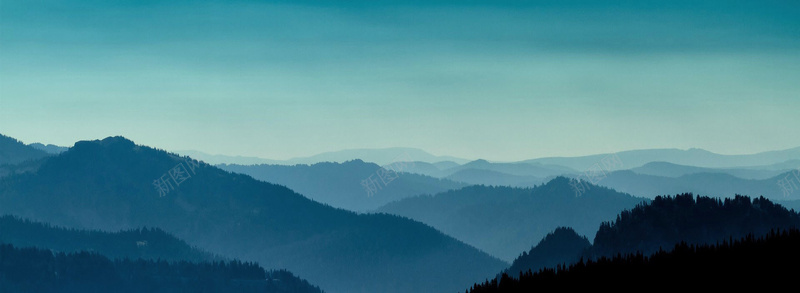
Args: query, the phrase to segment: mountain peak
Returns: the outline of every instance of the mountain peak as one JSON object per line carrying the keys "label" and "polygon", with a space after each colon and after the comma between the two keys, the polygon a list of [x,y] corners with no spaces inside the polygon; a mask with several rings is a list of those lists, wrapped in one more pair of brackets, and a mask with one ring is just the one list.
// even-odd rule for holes
{"label": "mountain peak", "polygon": [[707,150],[700,148],[690,148],[686,151],[688,152],[703,153],[713,154],[713,153]]}
{"label": "mountain peak", "polygon": [[464,165],[486,165],[491,163],[484,159],[478,159],[473,161],[472,161]]}
{"label": "mountain peak", "polygon": [[[572,189],[573,180],[581,180],[577,179],[570,178],[563,176],[557,176],[543,185],[543,187],[551,190]],[[588,182],[582,181],[583,184],[590,188],[594,186]],[[559,193],[553,193],[556,194],[561,194]]]}
{"label": "mountain peak", "polygon": [[534,271],[547,267],[552,268],[561,264],[575,262],[584,251],[591,247],[591,244],[587,238],[578,234],[573,228],[561,226],[549,233],[535,246],[528,252],[524,253],[514,261],[506,272],[512,275],[516,275],[529,270]]}
{"label": "mountain peak", "polygon": [[100,145],[109,147],[112,146],[127,146],[134,147],[135,143],[132,141],[122,136],[111,136],[109,137],[108,137],[98,141]]}
{"label": "mountain peak", "polygon": [[114,143],[121,142],[133,144],[133,141],[130,140],[122,136],[110,136],[101,140],[102,143]]}
{"label": "mountain peak", "polygon": [[103,148],[133,148],[136,146],[134,142],[122,136],[112,136],[99,140],[95,140],[79,141],[75,143],[73,149],[78,150],[82,150],[86,148],[94,149],[98,147]]}

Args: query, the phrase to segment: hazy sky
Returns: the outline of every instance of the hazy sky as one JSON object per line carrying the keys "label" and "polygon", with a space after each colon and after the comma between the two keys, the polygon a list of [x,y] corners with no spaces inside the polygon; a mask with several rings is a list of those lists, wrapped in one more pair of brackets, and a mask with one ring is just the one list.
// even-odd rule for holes
{"label": "hazy sky", "polygon": [[348,148],[418,147],[439,155],[496,160],[517,160],[547,156],[569,156],[642,148],[703,148],[725,154],[748,153],[800,146],[800,1],[656,1],[524,1],[403,1],[0,1],[0,132],[24,141],[70,145],[76,141],[122,134],[138,143],[170,150],[193,149],[211,153],[283,159]]}

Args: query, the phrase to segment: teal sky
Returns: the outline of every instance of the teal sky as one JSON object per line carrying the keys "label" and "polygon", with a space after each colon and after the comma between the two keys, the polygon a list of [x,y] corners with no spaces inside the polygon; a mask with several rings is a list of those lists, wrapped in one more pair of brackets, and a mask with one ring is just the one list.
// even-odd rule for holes
{"label": "teal sky", "polygon": [[193,149],[211,153],[283,159],[348,148],[415,147],[440,155],[512,161],[547,156],[571,156],[643,148],[702,148],[725,154],[749,153],[800,146],[800,2],[794,1],[620,1],[237,1],[1,1],[0,6],[0,132],[24,141],[71,145],[74,141],[122,134],[138,143],[169,150]]}

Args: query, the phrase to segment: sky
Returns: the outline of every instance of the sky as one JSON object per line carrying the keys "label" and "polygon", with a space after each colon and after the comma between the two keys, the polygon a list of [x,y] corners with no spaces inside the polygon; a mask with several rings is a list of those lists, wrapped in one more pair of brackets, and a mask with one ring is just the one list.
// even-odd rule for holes
{"label": "sky", "polygon": [[646,148],[701,148],[724,154],[745,154],[800,146],[798,134],[800,97],[800,2],[794,1],[553,1],[183,1],[36,1],[1,0],[0,5],[0,133],[28,142],[39,142],[70,146],[76,141],[121,135],[141,144],[169,150],[197,150],[209,153],[283,159],[351,148],[415,147],[439,155],[507,161],[553,156],[573,156]]}

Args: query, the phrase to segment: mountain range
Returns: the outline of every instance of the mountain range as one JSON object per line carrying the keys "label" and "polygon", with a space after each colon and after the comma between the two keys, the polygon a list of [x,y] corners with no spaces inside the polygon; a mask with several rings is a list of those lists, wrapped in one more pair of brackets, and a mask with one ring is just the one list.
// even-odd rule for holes
{"label": "mountain range", "polygon": [[32,143],[27,145],[31,147],[40,150],[50,154],[59,154],[69,149],[68,147],[59,146],[51,144],[47,144],[47,145],[40,143]]}
{"label": "mountain range", "polygon": [[545,268],[553,269],[559,266],[565,267],[581,260],[591,260],[619,255],[640,254],[646,257],[656,252],[666,250],[678,244],[700,245],[720,243],[725,240],[738,239],[748,235],[759,237],[776,230],[797,229],[800,225],[800,214],[762,197],[752,199],[746,196],[724,199],[718,199],[687,194],[681,194],[674,196],[658,197],[649,202],[643,202],[634,208],[625,210],[616,215],[616,220],[602,223],[593,238],[592,243],[570,228],[559,228],[549,234],[528,252],[525,252],[513,261],[511,267],[503,272],[512,276],[530,271],[535,272]]}
{"label": "mountain range", "polygon": [[122,137],[110,137],[102,140],[78,142],[66,152],[47,159],[36,172],[9,175],[0,179],[0,212],[69,228],[114,231],[144,227],[157,227],[203,250],[226,257],[255,261],[269,269],[287,269],[330,292],[436,292],[460,290],[468,284],[494,274],[507,264],[426,225],[400,217],[382,214],[361,215],[315,202],[283,186],[258,181],[248,176],[231,173],[207,164],[134,143]]}
{"label": "mountain range", "polygon": [[466,186],[466,184],[445,179],[440,179],[418,174],[407,173],[400,170],[409,164],[399,165],[393,169],[388,167],[384,168],[376,164],[364,162],[359,159],[342,163],[318,163],[311,165],[296,165],[292,166],[278,165],[217,165],[224,170],[249,175],[256,179],[285,186],[313,200],[339,208],[360,212],[371,211],[391,202],[422,194],[433,194]]}
{"label": "mountain range", "polygon": [[457,164],[461,164],[469,162],[469,160],[461,158],[449,156],[437,156],[420,149],[412,148],[394,147],[396,148],[364,149],[349,149],[337,151],[326,152],[306,157],[300,157],[284,160],[268,159],[256,157],[219,155],[215,155],[193,150],[177,150],[176,153],[193,157],[211,164],[228,164],[251,165],[262,164],[281,165],[314,164],[324,162],[336,162],[341,163],[354,160],[360,160],[377,164],[381,166],[401,161],[407,162],[418,161],[430,163],[445,162],[453,162]]}
{"label": "mountain range", "polygon": [[[528,168],[523,164],[532,165],[550,171],[544,172],[519,174],[514,172],[500,171],[514,175],[529,175],[542,177],[562,175],[566,173],[586,171],[610,156],[616,156],[621,164],[614,166],[608,166],[609,171],[638,168],[653,162],[663,162],[672,164],[706,168],[725,169],[737,168],[754,169],[764,169],[771,165],[779,166],[782,170],[798,168],[797,164],[779,165],[788,161],[800,161],[800,147],[752,154],[732,155],[719,154],[697,148],[685,149],[642,149],[573,157],[544,157],[511,162],[491,162],[484,160],[472,160],[450,156],[437,156],[420,149],[396,147],[398,148],[368,149],[352,149],[320,153],[315,155],[284,160],[268,159],[255,157],[215,155],[193,150],[177,150],[176,153],[193,157],[211,164],[232,164],[247,165],[262,164],[283,165],[312,164],[323,162],[344,162],[358,159],[383,166],[398,161],[415,161],[431,164],[437,164],[438,171],[431,169],[420,174],[436,177],[445,177],[459,170],[457,168],[448,172],[436,173],[461,165],[473,163],[473,165],[464,168],[473,168],[478,165],[490,163],[499,165],[506,170],[510,167]],[[478,169],[490,169],[499,167],[493,166],[492,168],[478,167]]]}
{"label": "mountain range", "polygon": [[33,247],[46,248],[54,251],[68,253],[84,251],[96,252],[112,259],[120,259],[124,258],[175,261],[190,261],[195,262],[220,260],[221,258],[193,247],[181,240],[158,228],[144,228],[109,232],[90,230],[66,229],[7,215],[0,217],[0,243],[11,244],[18,247]]}
{"label": "mountain range", "polygon": [[425,223],[445,233],[509,262],[538,242],[548,233],[559,227],[572,227],[582,236],[592,236],[603,222],[612,220],[621,211],[632,208],[646,200],[605,188],[584,183],[587,187],[585,193],[577,194],[570,179],[563,177],[558,177],[545,184],[530,188],[520,188],[485,186],[472,186],[433,195],[424,195],[408,198],[386,205],[376,211],[407,217]]}
{"label": "mountain range", "polygon": [[683,242],[649,255],[640,253],[620,254],[612,257],[593,260],[582,259],[576,263],[534,271],[527,271],[514,276],[504,273],[497,278],[472,286],[466,293],[501,293],[567,290],[618,290],[623,286],[641,288],[654,285],[665,291],[676,291],[685,289],[687,285],[730,291],[741,290],[742,286],[757,286],[773,288],[788,288],[794,286],[794,270],[785,268],[800,260],[800,252],[796,249],[800,243],[800,230],[790,228],[771,231],[762,236],[748,235],[738,238],[731,238],[715,243],[692,245]]}
{"label": "mountain range", "polygon": [[174,261],[135,259],[110,259],[103,255],[87,251],[64,253],[37,247],[18,247],[13,245],[0,243],[0,292],[33,292],[42,293],[75,292],[164,292],[197,292],[220,293],[224,292],[297,293],[322,293],[320,289],[286,271],[266,271],[255,263],[236,261],[200,262]]}
{"label": "mountain range", "polygon": [[[435,292],[462,290],[468,285],[501,272],[514,273],[572,263],[581,257],[592,258],[622,253],[651,253],[679,242],[708,243],[751,234],[762,235],[772,228],[796,227],[798,214],[774,204],[770,199],[796,208],[800,194],[783,191],[776,181],[796,175],[797,149],[733,156],[715,154],[701,150],[641,150],[572,158],[546,158],[507,163],[434,156],[419,150],[403,148],[333,152],[310,157],[258,165],[224,164],[215,165],[137,144],[122,137],[77,142],[72,148],[36,143],[27,145],[7,136],[0,138],[0,202],[0,224],[0,240],[9,254],[20,254],[19,246],[45,248],[70,258],[87,258],[126,269],[114,259],[129,257],[146,262],[159,258],[182,262],[236,259],[256,262],[271,272],[287,269],[331,292]],[[591,185],[583,172],[601,166],[602,176]],[[46,253],[34,252],[45,262],[50,261]],[[685,192],[720,198],[692,197]],[[737,195],[765,196],[751,200]],[[667,194],[681,194],[675,198],[658,196]]]}
{"label": "mountain range", "polygon": [[781,163],[800,158],[800,147],[790,149],[764,152],[754,154],[738,155],[725,155],[713,153],[702,149],[693,148],[688,150],[672,149],[651,149],[624,151],[613,153],[573,157],[551,157],[526,160],[521,162],[528,163],[536,163],[565,166],[576,170],[583,171],[590,169],[596,164],[600,164],[605,157],[616,156],[620,164],[606,167],[612,171],[636,168],[652,162],[664,162],[681,165],[711,168],[732,168],[752,166],[761,166]]}
{"label": "mountain range", "polygon": [[593,241],[592,252],[593,257],[611,256],[619,254],[640,253],[647,255],[662,249],[667,249],[681,242],[692,244],[709,244],[721,242],[731,238],[736,239],[751,235],[758,237],[765,235],[772,230],[782,229],[800,228],[800,214],[789,210],[762,197],[752,198],[745,196],[737,196],[733,198],[719,199],[697,196],[690,194],[681,194],[674,196],[659,196],[648,204],[642,204],[632,209],[621,212],[615,221],[602,224]]}
{"label": "mountain range", "polygon": [[7,165],[12,165],[43,158],[50,155],[46,152],[27,145],[13,138],[0,134],[0,166]]}
{"label": "mountain range", "polygon": [[665,177],[681,177],[687,175],[702,173],[718,173],[725,174],[744,179],[762,180],[771,178],[800,167],[800,160],[792,160],[784,162],[765,166],[756,166],[733,168],[709,168],[681,165],[664,162],[650,162],[640,167],[629,169],[636,174],[649,175]]}
{"label": "mountain range", "polygon": [[794,176],[795,171],[790,171],[771,178],[759,180],[753,179],[744,179],[723,173],[696,173],[684,175],[677,177],[668,177],[638,174],[632,171],[626,170],[608,173],[597,184],[642,197],[652,198],[656,196],[691,192],[702,195],[717,197],[734,197],[738,194],[754,196],[763,196],[773,200],[793,200],[800,199],[800,192],[786,192],[778,183],[781,179]]}
{"label": "mountain range", "polygon": [[[491,162],[486,160],[464,161],[434,161],[448,158],[426,156],[429,161],[417,160],[409,164],[403,172],[412,173],[474,185],[529,187],[546,182],[557,176],[585,177],[591,172],[602,175],[603,181],[588,180],[594,183],[606,186],[641,197],[652,198],[659,195],[693,192],[704,195],[730,197],[738,193],[753,195],[763,195],[774,200],[785,200],[800,199],[800,193],[785,192],[776,182],[791,172],[800,168],[800,148],[782,150],[743,155],[722,155],[699,149],[649,149],[576,157],[548,157],[517,162]],[[312,162],[341,155],[338,159],[354,157],[347,154],[357,154],[357,151],[343,151],[308,157],[305,161]],[[267,181],[279,177],[274,175],[266,176],[242,167],[239,171]],[[411,149],[398,148],[394,149],[371,150],[373,154],[381,153],[385,157]],[[409,160],[421,155],[399,156]],[[294,188],[293,180],[287,180],[287,185]],[[350,209],[349,205],[333,205]],[[388,163],[392,160],[377,160]],[[430,192],[421,189],[421,194]],[[390,201],[400,199],[394,196]],[[418,150],[414,154],[426,152]],[[278,164],[291,166],[285,162]],[[364,211],[360,206],[357,211]]]}

